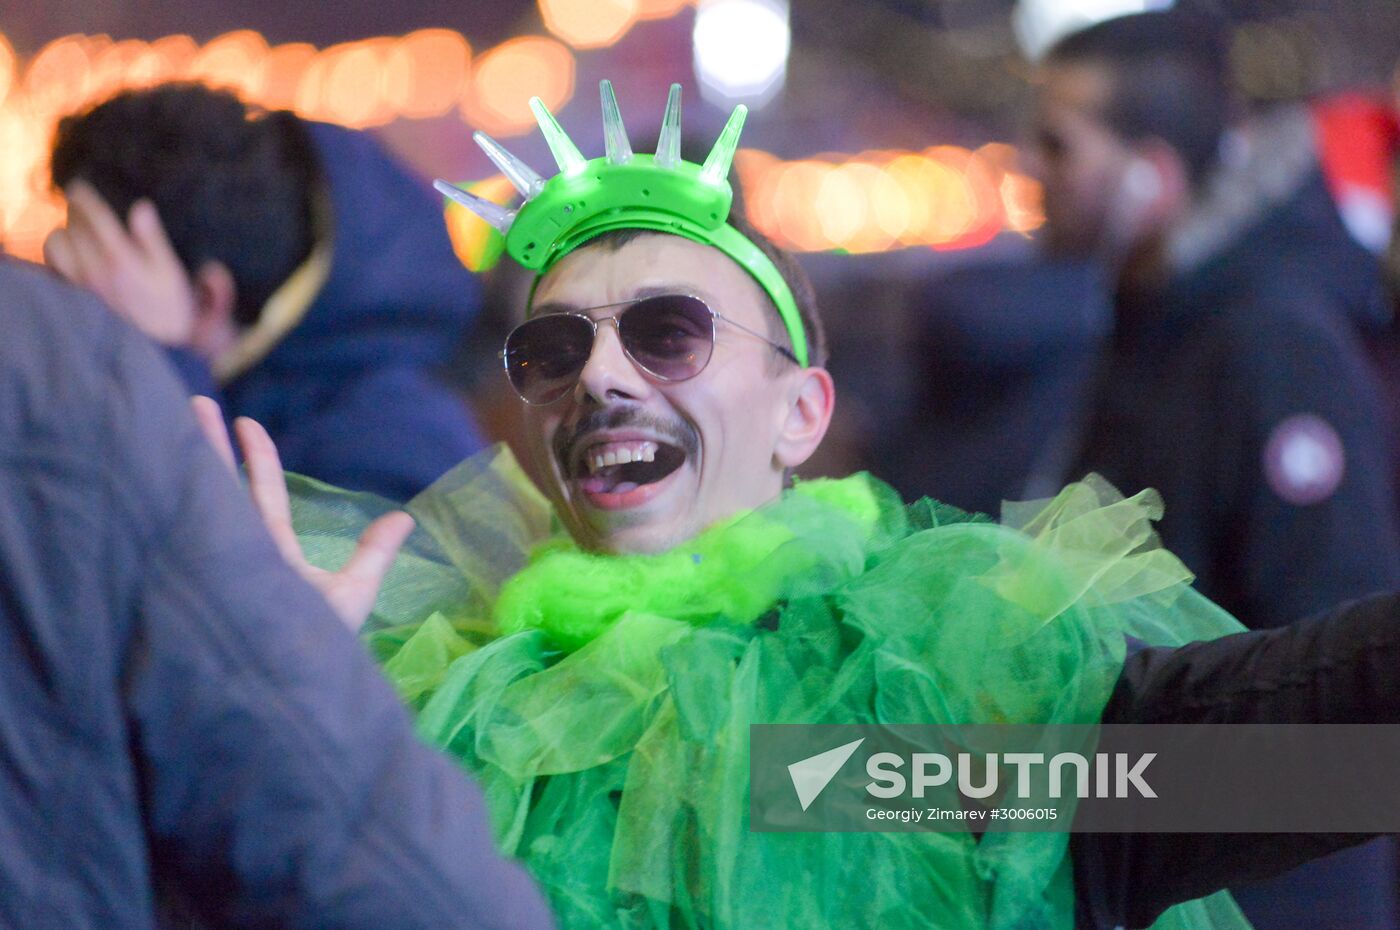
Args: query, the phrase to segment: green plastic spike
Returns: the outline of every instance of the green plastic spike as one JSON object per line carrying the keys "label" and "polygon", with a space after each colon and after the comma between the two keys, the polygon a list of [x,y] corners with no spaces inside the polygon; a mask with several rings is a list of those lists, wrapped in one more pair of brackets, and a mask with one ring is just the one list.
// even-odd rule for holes
{"label": "green plastic spike", "polygon": [[526,200],[534,198],[544,186],[545,180],[528,165],[484,132],[478,131],[473,133],[473,139],[502,173]]}
{"label": "green plastic spike", "polygon": [[741,104],[736,106],[703,165],[700,176],[702,182],[714,185],[726,181],[746,117],[747,107]]}
{"label": "green plastic spike", "polygon": [[572,174],[582,169],[586,163],[585,159],[540,98],[537,96],[530,99],[530,106],[560,170],[563,174]]}
{"label": "green plastic spike", "polygon": [[633,154],[611,82],[605,78],[600,84],[606,153],[609,162],[616,165],[624,165],[632,159]]}
{"label": "green plastic spike", "polygon": [[681,95],[682,89],[679,83],[670,85],[654,162],[657,167],[664,169],[674,169],[681,163]]}
{"label": "green plastic spike", "polygon": [[[807,338],[795,297],[781,271],[761,249],[727,222],[734,192],[727,179],[747,112],[743,106],[735,108],[703,166],[681,160],[681,85],[670,87],[656,155],[631,152],[610,82],[601,82],[607,155],[586,161],[538,97],[530,104],[562,173],[549,179],[515,212],[440,182],[435,186],[447,196],[477,213],[505,234],[505,251],[526,268],[543,273],[564,256],[610,230],[646,230],[680,236],[717,249],[748,272],[773,301],[790,336],[795,358],[804,366],[809,363]],[[519,174],[517,187],[534,188],[534,176],[519,169],[523,164],[487,147],[488,152],[507,175]]]}
{"label": "green plastic spike", "polygon": [[444,180],[439,179],[434,181],[434,188],[451,200],[472,211],[504,235],[508,233],[517,215],[517,211],[511,210],[456,186]]}

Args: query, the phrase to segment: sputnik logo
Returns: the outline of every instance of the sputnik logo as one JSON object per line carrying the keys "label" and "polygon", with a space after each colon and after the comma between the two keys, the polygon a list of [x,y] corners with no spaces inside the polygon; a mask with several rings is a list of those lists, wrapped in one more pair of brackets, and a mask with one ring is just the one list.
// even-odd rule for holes
{"label": "sputnik logo", "polygon": [[863,742],[862,738],[788,765],[788,770],[803,811],[807,810]]}

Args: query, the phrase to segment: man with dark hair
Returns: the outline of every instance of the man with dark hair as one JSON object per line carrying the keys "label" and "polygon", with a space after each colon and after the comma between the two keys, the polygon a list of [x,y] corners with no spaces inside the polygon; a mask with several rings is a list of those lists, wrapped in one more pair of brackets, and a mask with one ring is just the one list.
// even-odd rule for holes
{"label": "man with dark hair", "polygon": [[[1149,170],[1172,172],[1167,180],[1187,188],[1201,184],[1218,163],[1222,137],[1235,119],[1228,70],[1228,49],[1221,31],[1209,18],[1179,12],[1127,16],[1069,35],[1049,51],[1041,71],[1042,101],[1070,104],[1056,111],[1063,120],[1041,120],[1036,128],[1045,180],[1046,242],[1055,252],[1073,254],[1126,248],[1139,231],[1121,226],[1128,219],[1114,195],[1124,183],[1145,189],[1151,185]],[[1121,160],[1128,155],[1142,160],[1124,165]]]}
{"label": "man with dark hair", "polygon": [[[216,332],[227,342],[258,321],[265,304],[292,273],[309,258],[316,240],[313,198],[323,180],[308,127],[288,111],[261,114],[254,118],[236,96],[195,85],[167,85],[148,91],[127,92],[60,122],[53,148],[50,174],[61,189],[81,180],[98,193],[118,216],[127,217],[139,200],[152,205],[196,291],[228,290],[227,305],[206,295],[185,320],[200,319],[187,339],[203,356],[216,356],[222,347],[214,342]],[[71,237],[58,237],[49,250],[72,244]],[[204,319],[227,309],[227,319]]]}
{"label": "man with dark hair", "polygon": [[[1118,486],[1159,488],[1166,503],[1162,540],[1195,573],[1200,590],[1254,628],[1287,623],[1341,601],[1395,586],[1400,579],[1400,540],[1387,466],[1389,450],[1378,392],[1353,327],[1378,313],[1380,291],[1375,262],[1347,237],[1315,170],[1306,116],[1290,111],[1268,114],[1235,133],[1224,35],[1215,21],[1178,10],[1112,19],[1070,36],[1050,50],[1038,73],[1035,129],[1039,171],[1045,186],[1046,246],[1057,255],[1095,259],[1109,272],[1116,316],[1071,466],[1053,479],[1098,471]],[[1261,926],[1395,926],[1395,869],[1388,850],[1371,847],[1332,867],[1299,874],[1242,897]]]}
{"label": "man with dark hair", "polygon": [[310,476],[404,501],[481,445],[465,405],[441,377],[475,313],[475,283],[454,257],[444,226],[421,221],[436,200],[365,134],[301,120],[289,112],[254,112],[231,94],[197,85],[174,84],[124,93],[60,123],[52,154],[52,179],[69,197],[69,223],[46,243],[47,261],[64,275],[98,292],[114,310],[172,349],[194,393],[212,393],[216,381],[231,414],[256,416],[277,438],[291,467]]}
{"label": "man with dark hair", "polygon": [[[0,261],[0,560],[0,927],[148,930],[154,926],[381,928],[546,928],[550,917],[526,874],[493,852],[481,796],[449,762],[417,741],[399,700],[321,597],[287,567],[229,474],[205,444],[176,378],[148,341],[89,296],[31,265]],[[356,569],[364,580],[381,574],[408,525],[400,516],[368,535]]]}

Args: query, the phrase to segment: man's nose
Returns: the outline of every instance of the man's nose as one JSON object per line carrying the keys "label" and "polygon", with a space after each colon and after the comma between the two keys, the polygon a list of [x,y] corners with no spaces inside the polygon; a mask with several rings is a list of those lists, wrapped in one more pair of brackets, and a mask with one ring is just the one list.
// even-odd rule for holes
{"label": "man's nose", "polygon": [[601,404],[624,399],[638,399],[650,391],[651,385],[623,349],[616,323],[612,318],[599,322],[591,354],[580,375],[576,389],[576,398],[581,402],[589,398]]}

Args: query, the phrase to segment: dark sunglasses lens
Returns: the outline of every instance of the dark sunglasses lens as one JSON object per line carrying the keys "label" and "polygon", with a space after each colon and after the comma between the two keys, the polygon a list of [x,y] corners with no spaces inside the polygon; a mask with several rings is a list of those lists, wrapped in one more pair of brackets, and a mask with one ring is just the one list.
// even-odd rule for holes
{"label": "dark sunglasses lens", "polygon": [[576,315],[559,313],[545,315],[523,323],[510,333],[505,344],[506,369],[512,385],[521,397],[531,404],[545,404],[559,399],[571,390],[591,353],[594,331],[588,321]]}
{"label": "dark sunglasses lens", "polygon": [[626,349],[636,362],[658,377],[670,381],[679,381],[694,377],[708,364],[713,350],[714,332],[713,316],[705,303],[697,298],[677,295],[646,298],[627,309],[618,319],[620,335]]}

